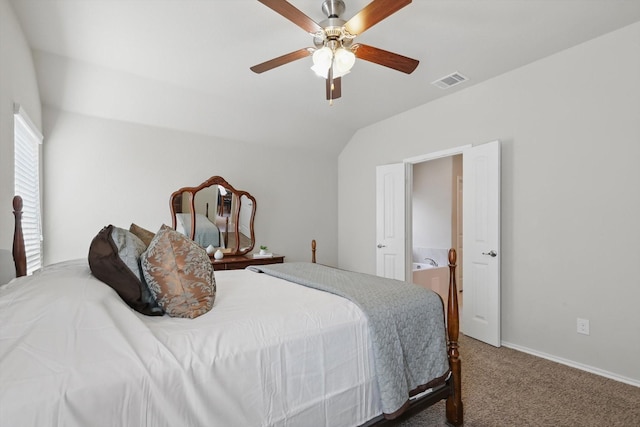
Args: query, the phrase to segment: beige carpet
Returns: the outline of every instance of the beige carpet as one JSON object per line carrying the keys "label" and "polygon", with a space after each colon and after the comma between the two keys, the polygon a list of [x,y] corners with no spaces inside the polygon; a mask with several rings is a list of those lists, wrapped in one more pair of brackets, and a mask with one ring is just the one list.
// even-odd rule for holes
{"label": "beige carpet", "polygon": [[[496,348],[473,339],[462,336],[460,340],[462,367],[464,414],[464,425],[469,427],[540,426],[594,427],[611,426],[640,427],[640,388],[622,383],[507,348]],[[401,427],[446,426],[444,401],[401,423]]]}

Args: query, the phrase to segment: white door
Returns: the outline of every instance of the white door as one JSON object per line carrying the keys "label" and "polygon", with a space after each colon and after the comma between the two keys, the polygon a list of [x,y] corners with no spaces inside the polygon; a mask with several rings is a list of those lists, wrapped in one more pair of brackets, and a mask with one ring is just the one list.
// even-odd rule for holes
{"label": "white door", "polygon": [[376,172],[376,252],[376,272],[378,276],[401,280],[405,280],[405,165],[401,163],[389,165],[378,166]]}
{"label": "white door", "polygon": [[464,256],[463,260],[464,282],[462,320],[462,330],[464,334],[495,346],[499,348],[501,342],[500,327],[500,171],[500,149],[499,140],[489,143],[468,148],[463,153],[463,170],[464,184],[463,199],[464,211],[463,238]]}

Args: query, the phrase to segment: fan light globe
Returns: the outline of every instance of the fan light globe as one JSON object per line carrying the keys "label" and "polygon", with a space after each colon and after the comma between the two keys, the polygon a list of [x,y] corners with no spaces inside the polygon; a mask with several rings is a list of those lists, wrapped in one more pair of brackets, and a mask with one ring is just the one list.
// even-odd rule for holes
{"label": "fan light globe", "polygon": [[336,50],[334,58],[334,71],[339,74],[343,75],[349,72],[355,63],[356,58],[354,53],[347,49],[343,48],[340,48]]}
{"label": "fan light globe", "polygon": [[331,49],[326,46],[316,50],[313,54],[312,59],[314,64],[311,68],[318,76],[322,77],[326,77],[328,70],[331,65],[332,60],[333,56]]}

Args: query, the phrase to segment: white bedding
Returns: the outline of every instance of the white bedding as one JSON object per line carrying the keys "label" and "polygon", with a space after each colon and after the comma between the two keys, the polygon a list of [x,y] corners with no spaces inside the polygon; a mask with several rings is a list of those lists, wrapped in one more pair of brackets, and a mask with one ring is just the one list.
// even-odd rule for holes
{"label": "white bedding", "polygon": [[112,289],[91,276],[86,260],[56,264],[33,276],[16,280],[0,288],[0,426],[133,426],[137,427],[186,426],[356,426],[381,413],[366,319],[360,310],[347,299],[246,270],[216,271],[217,294],[214,306],[210,312],[195,319],[144,316],[130,309]]}

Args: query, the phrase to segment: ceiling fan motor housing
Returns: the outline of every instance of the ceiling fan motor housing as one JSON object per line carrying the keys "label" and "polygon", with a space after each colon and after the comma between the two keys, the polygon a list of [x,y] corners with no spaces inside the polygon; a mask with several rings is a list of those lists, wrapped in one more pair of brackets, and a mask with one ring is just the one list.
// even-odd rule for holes
{"label": "ceiling fan motor housing", "polygon": [[343,29],[346,21],[342,19],[338,18],[329,18],[319,23],[323,27],[322,31],[314,35],[314,44],[318,47],[322,47],[326,43],[333,40],[340,41],[344,40],[346,41],[351,39],[350,37],[346,37],[346,35]]}

